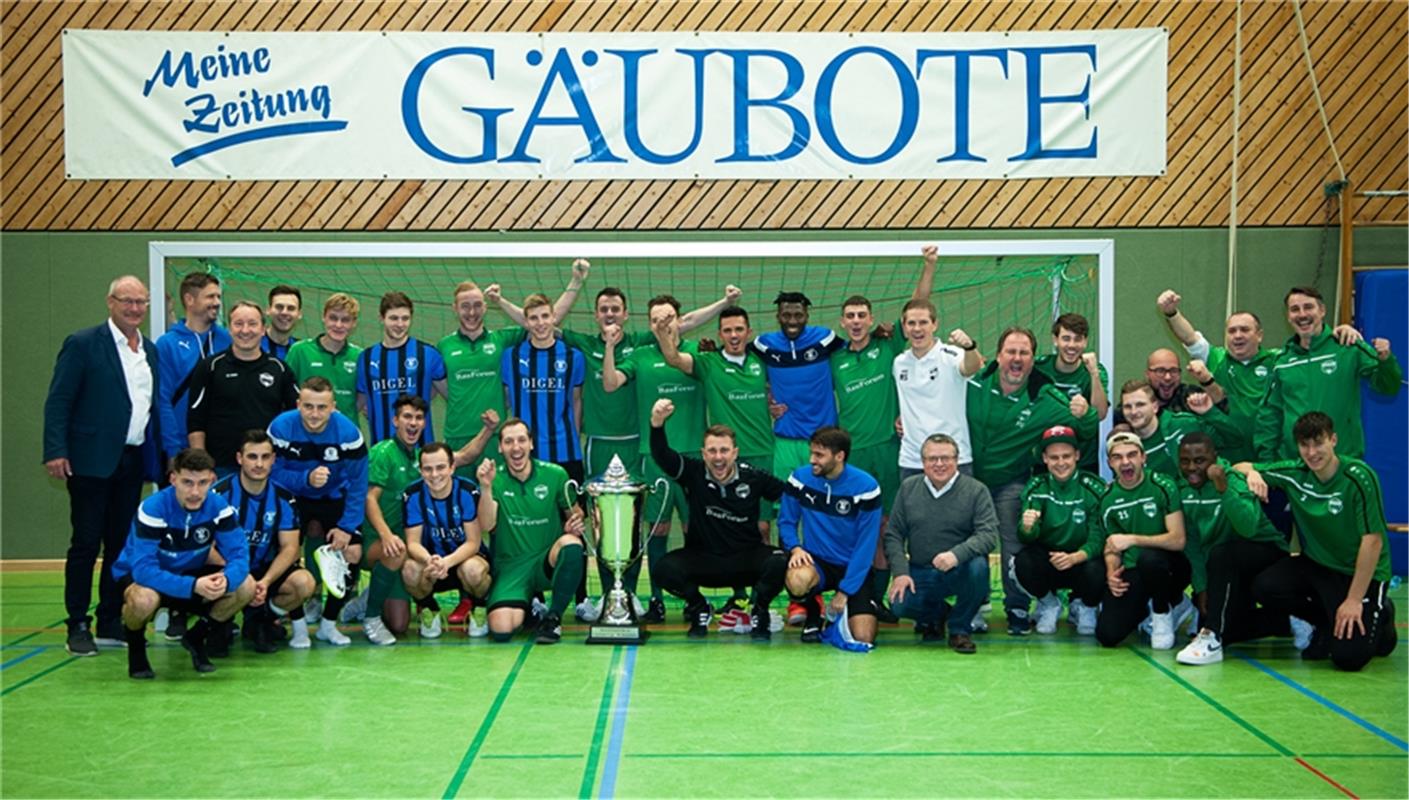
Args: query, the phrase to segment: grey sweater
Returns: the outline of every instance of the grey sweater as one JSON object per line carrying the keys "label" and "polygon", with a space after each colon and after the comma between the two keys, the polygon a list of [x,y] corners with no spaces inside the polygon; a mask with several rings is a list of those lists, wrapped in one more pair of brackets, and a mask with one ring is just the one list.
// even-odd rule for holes
{"label": "grey sweater", "polygon": [[987,554],[995,549],[999,539],[998,522],[989,490],[982,482],[960,473],[949,491],[937,499],[932,495],[927,478],[922,474],[909,477],[902,482],[892,509],[884,536],[884,548],[892,573],[897,576],[909,575],[911,563],[929,565],[940,552],[952,551],[960,562]]}

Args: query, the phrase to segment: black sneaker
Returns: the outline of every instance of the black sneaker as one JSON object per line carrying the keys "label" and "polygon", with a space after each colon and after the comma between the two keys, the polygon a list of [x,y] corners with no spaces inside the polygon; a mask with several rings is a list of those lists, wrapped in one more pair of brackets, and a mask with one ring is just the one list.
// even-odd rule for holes
{"label": "black sneaker", "polygon": [[820,596],[806,598],[802,602],[806,609],[806,615],[803,623],[801,640],[805,643],[820,643],[823,626],[820,609],[822,601]]}
{"label": "black sneaker", "polygon": [[94,656],[99,653],[88,623],[84,621],[69,626],[66,642],[66,650],[71,656],[84,657]]}
{"label": "black sneaker", "polygon": [[920,640],[921,644],[941,644],[946,643],[945,626],[942,622],[936,623],[924,623],[917,625],[917,631],[920,635]]}
{"label": "black sneaker", "polygon": [[1317,625],[1308,645],[1301,653],[1301,659],[1309,661],[1317,661],[1329,658],[1330,642],[1325,630],[1331,625]]}
{"label": "black sneaker", "polygon": [[1013,636],[1026,636],[1032,633],[1033,625],[1031,618],[1025,614],[1020,615],[1014,611],[1007,614],[1008,630],[1008,635]]}
{"label": "black sneaker", "polygon": [[536,643],[545,645],[558,643],[561,638],[561,619],[557,614],[547,613],[537,626],[535,636]]}
{"label": "black sneaker", "polygon": [[1395,628],[1395,608],[1393,602],[1386,597],[1384,607],[1381,611],[1379,619],[1379,629],[1376,633],[1375,644],[1375,655],[1379,657],[1390,656],[1397,646],[1397,632]]}
{"label": "black sneaker", "polygon": [[165,638],[169,641],[181,641],[188,629],[186,612],[170,611],[168,617],[168,625],[164,632]]}
{"label": "black sneaker", "polygon": [[687,630],[687,638],[703,638],[707,636],[709,625],[712,619],[712,613],[707,603],[702,603],[698,608],[687,608],[686,615],[689,626]]}
{"label": "black sneaker", "polygon": [[876,618],[878,623],[889,624],[897,624],[901,621],[886,604],[879,601],[873,603]]}
{"label": "black sneaker", "polygon": [[95,642],[99,647],[111,647],[115,648],[127,646],[125,629],[120,620],[116,620],[109,622],[100,622],[97,626]]}
{"label": "black sneaker", "polygon": [[231,641],[234,634],[234,626],[232,621],[212,622],[207,638],[207,655],[212,658],[228,658],[230,654]]}
{"label": "black sneaker", "polygon": [[273,638],[273,626],[264,620],[256,620],[249,632],[253,635],[248,637],[257,653],[266,654],[277,652],[278,647]]}
{"label": "black sneaker", "polygon": [[641,622],[649,624],[657,624],[665,622],[666,610],[662,599],[658,597],[652,597],[650,601],[645,615],[641,618]]}
{"label": "black sneaker", "polygon": [[208,627],[201,621],[189,627],[181,639],[181,645],[191,656],[193,667],[198,673],[210,673],[215,671],[216,667],[210,662],[206,647]]}
{"label": "black sneaker", "polygon": [[770,612],[767,607],[755,606],[751,611],[752,626],[750,633],[751,640],[757,642],[767,642],[771,640],[771,621]]}

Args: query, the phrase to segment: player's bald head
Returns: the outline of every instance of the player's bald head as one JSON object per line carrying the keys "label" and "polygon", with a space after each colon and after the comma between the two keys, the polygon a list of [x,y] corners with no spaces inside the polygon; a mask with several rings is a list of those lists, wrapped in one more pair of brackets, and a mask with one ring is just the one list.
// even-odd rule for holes
{"label": "player's bald head", "polygon": [[1151,369],[1165,367],[1178,367],[1178,356],[1171,350],[1167,348],[1160,348],[1152,352],[1147,359],[1147,369]]}

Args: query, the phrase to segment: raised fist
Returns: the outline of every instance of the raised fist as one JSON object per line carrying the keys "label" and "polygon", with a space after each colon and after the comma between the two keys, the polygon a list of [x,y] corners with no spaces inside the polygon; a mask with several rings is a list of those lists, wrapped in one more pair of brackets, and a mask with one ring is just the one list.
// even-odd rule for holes
{"label": "raised fist", "polygon": [[1031,530],[1038,524],[1042,515],[1040,510],[1036,509],[1028,509],[1023,512],[1022,519],[1022,525],[1024,529]]}
{"label": "raised fist", "polygon": [[933,266],[937,261],[938,253],[938,249],[937,245],[925,245],[922,249],[922,255],[925,262],[926,266]]}
{"label": "raised fist", "polygon": [[482,427],[491,430],[498,426],[500,419],[499,414],[492,407],[484,411],[480,417],[482,423]]}
{"label": "raised fist", "polygon": [[673,403],[670,399],[661,398],[656,401],[653,406],[651,412],[651,423],[653,427],[661,427],[664,423],[674,412],[675,408]]}
{"label": "raised fist", "polygon": [[742,290],[737,286],[730,284],[725,287],[725,291],[724,298],[729,305],[736,305],[742,295]]}
{"label": "raised fist", "polygon": [[1172,290],[1164,290],[1157,298],[1156,302],[1159,310],[1167,316],[1172,316],[1179,311],[1179,306],[1182,299],[1181,296]]}
{"label": "raised fist", "polygon": [[1088,402],[1083,395],[1077,394],[1072,396],[1069,402],[1069,409],[1073,417],[1080,418],[1086,415],[1090,407]]}
{"label": "raised fist", "polygon": [[1211,396],[1204,392],[1200,391],[1189,394],[1186,399],[1186,407],[1193,413],[1197,415],[1204,415],[1212,408],[1214,404]]}
{"label": "raised fist", "polygon": [[1186,369],[1191,376],[1202,385],[1212,381],[1213,377],[1204,361],[1197,359],[1193,359],[1189,363]]}
{"label": "raised fist", "polygon": [[481,463],[476,470],[476,476],[481,487],[487,487],[493,482],[497,474],[497,468],[494,461],[486,458]]}
{"label": "raised fist", "polygon": [[587,259],[578,258],[573,261],[572,266],[572,277],[582,282],[586,281],[591,267],[590,263]]}
{"label": "raised fist", "polygon": [[972,338],[962,329],[957,328],[950,332],[948,339],[949,343],[963,349],[970,349],[974,344]]}
{"label": "raised fist", "polygon": [[496,304],[502,302],[502,289],[499,283],[493,283],[485,288],[484,292],[486,300]]}
{"label": "raised fist", "polygon": [[623,333],[620,324],[614,323],[604,327],[602,333],[605,343],[609,346],[614,346],[620,343],[623,337]]}

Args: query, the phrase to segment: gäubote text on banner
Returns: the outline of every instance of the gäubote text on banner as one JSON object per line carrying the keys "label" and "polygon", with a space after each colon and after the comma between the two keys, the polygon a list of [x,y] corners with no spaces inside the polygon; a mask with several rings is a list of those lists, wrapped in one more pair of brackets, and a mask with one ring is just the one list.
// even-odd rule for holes
{"label": "g\u00e4ubote text on banner", "polygon": [[63,36],[66,175],[80,179],[657,179],[1018,178],[1162,174],[1166,165],[1166,85],[1168,33],[1162,29],[991,33],[576,33],[182,32],[67,30]]}

